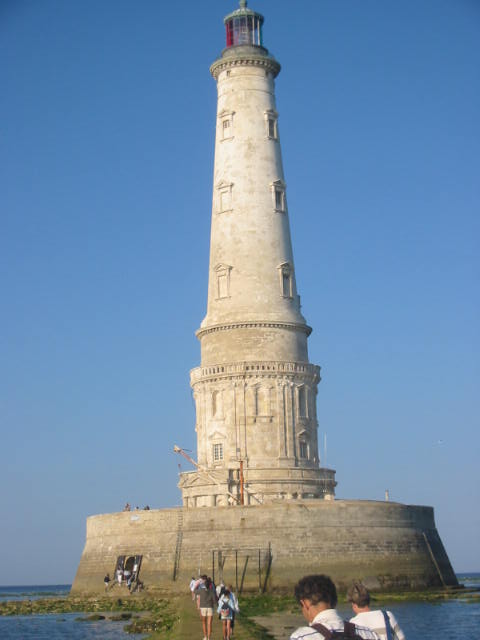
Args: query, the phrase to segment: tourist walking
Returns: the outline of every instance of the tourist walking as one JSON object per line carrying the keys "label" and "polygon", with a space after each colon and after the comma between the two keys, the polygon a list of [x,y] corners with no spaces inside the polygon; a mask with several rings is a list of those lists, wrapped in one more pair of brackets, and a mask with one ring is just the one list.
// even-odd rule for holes
{"label": "tourist walking", "polygon": [[223,594],[219,598],[217,611],[219,614],[222,622],[223,640],[230,640],[232,629],[231,625],[234,614],[234,601],[231,593],[228,588],[224,588]]}
{"label": "tourist walking", "polygon": [[216,594],[210,578],[206,576],[202,576],[202,583],[196,588],[195,593],[197,600],[197,607],[199,610],[202,621],[202,625],[204,637],[203,640],[211,640],[213,614],[216,604]]}
{"label": "tourist walking", "polygon": [[107,573],[104,578],[105,592],[108,590],[109,584],[111,580],[109,574],[110,573]]}
{"label": "tourist walking", "polygon": [[192,575],[189,585],[189,587],[191,594],[192,601],[196,600],[195,599],[195,593],[194,593],[197,586],[197,580]]}
{"label": "tourist walking", "polygon": [[216,594],[218,600],[223,593],[225,589],[225,585],[222,579],[218,585],[216,587]]}
{"label": "tourist walking", "polygon": [[230,593],[233,604],[233,609],[231,625],[231,635],[233,635],[236,614],[240,612],[239,606],[238,599],[233,589],[233,585],[228,585],[228,589]]}
{"label": "tourist walking", "polygon": [[323,640],[330,637],[330,632],[353,632],[353,638],[362,638],[374,640],[379,640],[379,636],[373,631],[365,627],[361,627],[348,622],[344,622],[335,609],[337,602],[337,595],[336,588],[332,580],[327,575],[311,575],[303,578],[296,584],[294,592],[295,597],[302,609],[302,614],[310,625],[306,627],[300,627],[290,636],[290,640]]}
{"label": "tourist walking", "polygon": [[350,619],[352,623],[369,627],[379,635],[382,640],[405,640],[405,636],[392,612],[378,609],[374,610],[370,610],[370,595],[368,590],[362,583],[354,582],[347,592],[347,598],[351,605],[355,616]]}

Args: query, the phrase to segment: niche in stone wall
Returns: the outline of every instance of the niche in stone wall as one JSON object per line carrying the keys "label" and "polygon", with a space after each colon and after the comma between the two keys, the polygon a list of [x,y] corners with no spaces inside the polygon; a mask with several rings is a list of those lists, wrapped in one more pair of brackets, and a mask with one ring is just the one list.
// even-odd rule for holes
{"label": "niche in stone wall", "polygon": [[261,417],[272,417],[272,388],[264,385],[260,385],[255,388],[255,415]]}
{"label": "niche in stone wall", "polygon": [[308,418],[308,388],[302,385],[298,387],[297,392],[297,414],[299,418]]}
{"label": "niche in stone wall", "polygon": [[211,413],[212,417],[219,419],[223,419],[224,415],[223,396],[223,390],[214,390],[211,395]]}
{"label": "niche in stone wall", "polygon": [[298,445],[297,454],[300,459],[308,460],[310,457],[310,448],[309,435],[305,429],[299,432],[297,439]]}

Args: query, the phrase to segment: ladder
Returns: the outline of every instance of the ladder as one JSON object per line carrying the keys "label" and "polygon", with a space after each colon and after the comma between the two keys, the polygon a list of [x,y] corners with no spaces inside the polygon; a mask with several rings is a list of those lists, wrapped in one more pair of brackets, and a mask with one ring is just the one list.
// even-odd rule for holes
{"label": "ladder", "polygon": [[180,508],[178,513],[177,526],[177,533],[175,553],[173,572],[173,581],[176,581],[178,574],[180,562],[182,541],[183,537],[183,508]]}

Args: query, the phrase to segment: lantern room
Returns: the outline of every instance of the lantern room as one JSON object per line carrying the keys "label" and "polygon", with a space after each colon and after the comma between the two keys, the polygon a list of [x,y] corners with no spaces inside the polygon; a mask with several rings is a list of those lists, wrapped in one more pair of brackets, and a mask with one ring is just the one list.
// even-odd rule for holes
{"label": "lantern room", "polygon": [[264,19],[262,15],[247,8],[247,0],[240,0],[240,8],[235,11],[224,18],[224,22],[226,27],[226,48],[239,45],[252,45],[263,46],[262,35],[262,27]]}

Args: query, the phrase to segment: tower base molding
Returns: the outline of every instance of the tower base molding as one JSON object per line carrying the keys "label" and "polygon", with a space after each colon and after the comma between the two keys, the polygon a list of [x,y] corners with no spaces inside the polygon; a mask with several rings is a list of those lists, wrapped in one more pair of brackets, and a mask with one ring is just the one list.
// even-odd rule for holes
{"label": "tower base molding", "polygon": [[[254,468],[250,467],[246,470],[244,480],[243,505],[262,504],[274,501],[313,499],[334,500],[336,482],[334,470],[323,468],[314,468],[310,469],[284,466],[277,468],[264,467],[260,465]],[[210,470],[206,473],[201,471],[186,472],[180,473],[180,481],[178,485],[182,492],[183,506],[189,508],[201,507],[226,506],[230,504],[241,504],[241,487],[239,479],[239,469],[226,469]]]}

